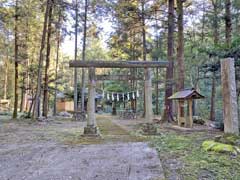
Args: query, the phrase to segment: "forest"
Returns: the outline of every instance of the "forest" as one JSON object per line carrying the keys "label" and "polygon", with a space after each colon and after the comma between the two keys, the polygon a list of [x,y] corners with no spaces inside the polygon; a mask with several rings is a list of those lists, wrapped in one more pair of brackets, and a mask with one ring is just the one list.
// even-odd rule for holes
{"label": "forest", "polygon": [[[168,60],[171,64],[166,75],[164,71],[154,72],[154,78],[159,80],[158,87],[153,93],[158,115],[163,109],[164,94],[169,95],[186,87],[200,89],[208,98],[197,107],[195,112],[206,119],[222,121],[221,111],[222,107],[221,96],[219,59],[230,56],[235,58],[238,65],[239,45],[239,34],[240,28],[239,11],[240,5],[238,1],[228,2],[218,0],[206,1],[172,2],[172,12],[168,12],[168,3],[159,1],[126,1],[121,2],[101,1],[77,2],[59,1],[55,2],[35,1],[9,1],[1,1],[1,44],[1,87],[0,94],[3,99],[10,99],[13,110],[13,118],[17,118],[17,113],[26,111],[26,100],[39,95],[39,83],[42,88],[41,96],[43,116],[47,116],[49,109],[54,109],[56,102],[56,94],[61,91],[73,97],[74,81],[74,72],[68,68],[67,62],[74,59],[79,60],[133,60],[150,61]],[[137,85],[134,81],[130,84],[123,83],[107,82],[105,88],[111,91],[121,91],[126,90],[130,91]],[[79,70],[77,77],[77,83],[80,89],[85,86],[83,79],[85,79],[84,74]],[[68,37],[74,43],[74,36],[76,40],[75,44],[71,43],[65,43]],[[165,89],[165,78],[169,86]],[[240,93],[238,84],[238,99]],[[237,80],[239,76],[237,72]]]}
{"label": "forest", "polygon": [[[26,179],[56,179],[71,176],[75,179],[151,179],[240,179],[240,139],[239,135],[240,121],[240,0],[234,0],[0,0],[0,140],[4,145],[0,146],[0,179],[16,179],[20,176]],[[68,161],[63,163],[63,157],[74,158],[69,152],[64,153],[54,142],[75,147],[74,154],[78,160],[82,160],[76,152],[79,144],[90,145],[86,154],[81,156],[90,163],[98,161],[90,155],[101,150],[109,154],[109,161],[104,161],[109,171],[101,171],[95,176],[101,166],[99,161],[95,167],[85,170],[71,169],[72,164]],[[20,149],[18,153],[11,154],[11,145],[18,149],[20,144],[29,145],[34,164],[32,169],[26,172],[17,166],[8,171],[1,167],[1,163],[8,166],[19,160],[19,154],[25,153],[25,149]],[[124,152],[131,157],[139,155],[144,163],[153,168],[146,169],[144,165],[134,172],[134,162],[129,162],[128,176],[121,176],[110,171],[118,171],[125,156]],[[37,175],[36,162],[40,161],[33,153],[38,147],[42,148],[39,153],[44,154],[44,145],[47,151],[53,148],[46,156],[47,167],[41,166],[43,174]],[[59,152],[56,162],[64,165],[56,171],[50,162],[49,157]],[[148,148],[149,143],[155,160],[147,160],[146,155],[138,150]],[[137,152],[130,152],[130,142]],[[119,153],[110,151],[111,148],[119,148]],[[117,154],[121,154],[120,160],[116,160]],[[98,155],[104,160],[105,153]],[[85,169],[84,162],[78,166]],[[29,162],[26,157],[21,163]],[[103,146],[110,143],[112,147]],[[14,160],[7,159],[12,155]],[[1,157],[6,158],[6,163]],[[122,143],[121,147],[117,143]]]}

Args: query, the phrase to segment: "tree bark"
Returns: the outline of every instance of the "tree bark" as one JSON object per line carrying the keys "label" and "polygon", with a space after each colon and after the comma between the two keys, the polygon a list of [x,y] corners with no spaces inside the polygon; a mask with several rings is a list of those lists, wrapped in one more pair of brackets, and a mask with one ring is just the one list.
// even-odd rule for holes
{"label": "tree bark", "polygon": [[201,42],[202,44],[205,38],[205,20],[206,22],[205,18],[206,12],[205,3],[203,0],[202,5],[203,6],[202,9],[203,13],[202,14],[202,22],[201,37]]}
{"label": "tree bark", "polygon": [[[75,118],[77,118],[77,115],[76,115],[78,108],[78,91],[77,84],[78,82],[77,69],[75,66],[74,71],[74,108]],[[78,0],[76,0],[75,11],[75,45],[74,56],[74,60],[77,61],[77,52],[78,44],[77,46],[78,38]]]}
{"label": "tree bark", "polygon": [[[214,45],[217,46],[219,42],[219,30],[218,15],[218,11],[219,1],[217,0],[216,1],[212,0],[212,3],[214,12],[213,27],[213,31]],[[214,70],[212,73],[212,82],[211,97],[210,114],[209,120],[215,121],[215,103],[216,87],[216,73]]]}
{"label": "tree bark", "polygon": [[184,55],[184,42],[183,25],[183,0],[177,0],[177,15],[178,15],[177,19],[178,33],[177,35],[178,39],[177,56],[178,73],[177,86],[177,90],[180,91],[184,89]]}
{"label": "tree bark", "polygon": [[43,108],[42,106],[43,111],[42,116],[46,117],[48,116],[49,100],[49,93],[48,84],[49,78],[48,74],[50,62],[51,44],[52,27],[52,23],[53,19],[52,20],[53,4],[53,0],[51,0],[51,5],[49,9],[48,20],[47,40],[47,45],[46,60],[45,71],[44,86],[43,103]]}
{"label": "tree bark", "polygon": [[[156,115],[159,115],[159,70],[160,69],[156,68],[156,82],[155,86],[156,96]],[[155,31],[156,35],[156,49],[158,49],[161,53],[161,44],[159,48],[159,37],[158,30],[157,25],[158,27],[158,22],[157,17],[158,19],[158,13],[156,9],[155,14],[155,18],[156,18],[155,24],[156,28],[155,29],[156,33]],[[159,59],[157,56],[155,60],[158,61]]]}
{"label": "tree bark", "polygon": [[[22,96],[21,109],[21,113],[22,111],[26,112],[27,111],[28,95],[30,94],[29,91],[29,85],[30,87],[29,79],[30,81],[29,74],[29,68],[30,70],[29,63],[29,55],[28,53],[29,49],[28,45],[29,39],[29,31],[30,29],[29,24],[30,10],[31,10],[29,6],[29,0],[26,2],[28,3],[27,8],[27,16],[25,20],[26,26],[25,38],[25,42],[26,62],[25,61],[24,65],[26,69],[23,73],[23,83],[22,87],[25,89],[22,89]],[[26,83],[25,81],[26,79]]]}
{"label": "tree bark", "polygon": [[156,68],[156,81],[157,79],[156,86],[156,114],[159,115],[159,87],[158,89],[159,85],[158,81],[159,79],[159,70],[160,69]]}
{"label": "tree bark", "polygon": [[232,34],[231,36],[232,30],[232,24],[231,9],[231,0],[225,0],[225,28],[226,28],[225,32],[225,36],[227,47],[229,48],[231,44],[231,38]]}
{"label": "tree bark", "polygon": [[213,14],[214,12],[213,27],[213,32],[214,44],[217,45],[219,41],[219,29],[218,14],[218,7],[219,3],[218,0],[214,1],[215,0],[212,0],[213,12],[214,10]]}
{"label": "tree bark", "polygon": [[45,44],[47,28],[49,12],[50,7],[52,6],[52,2],[51,0],[47,0],[47,4],[45,13],[43,29],[41,44],[40,51],[39,59],[38,70],[37,86],[37,90],[36,91],[34,105],[33,110],[32,119],[34,119],[38,118],[40,114],[39,113],[40,104],[41,92],[42,74],[43,62],[43,58],[44,54]]}
{"label": "tree bark", "polygon": [[15,58],[14,56],[15,64],[15,81],[14,85],[15,83],[14,94],[14,104],[13,119],[16,119],[17,118],[18,108],[18,77],[19,79],[18,74],[18,68],[19,54],[18,37],[18,18],[19,14],[18,9],[19,8],[18,5],[18,0],[16,0],[15,3],[15,51],[14,49],[15,53]]}
{"label": "tree bark", "polygon": [[[215,0],[212,0],[212,3],[214,12],[213,27],[213,31],[214,45],[217,46],[219,42],[219,31],[218,33],[219,29],[218,16],[218,8],[219,4],[218,0],[214,1]],[[215,121],[215,103],[216,87],[216,73],[214,70],[212,73],[212,82],[211,97],[210,114],[210,115],[209,119],[213,121]]]}
{"label": "tree bark", "polygon": [[[141,2],[141,14],[142,30],[142,51],[143,61],[146,61],[147,52],[146,45],[146,32],[145,27],[146,29],[145,24],[145,1],[143,0]],[[146,87],[144,89],[144,110],[143,117],[145,117],[146,113]],[[144,74],[145,72],[145,78],[147,75],[147,69],[145,69]]]}
{"label": "tree bark", "polygon": [[146,61],[147,52],[146,45],[146,32],[145,27],[146,29],[145,24],[145,5],[144,0],[141,1],[141,6],[142,10],[141,11],[143,12],[141,12],[142,28],[142,47],[143,45],[142,49],[143,61]]}
{"label": "tree bark", "polygon": [[[177,82],[177,91],[185,90],[184,89],[184,52],[184,46],[183,21],[183,14],[184,16],[183,9],[183,0],[177,0],[177,24],[178,30],[177,37],[178,41],[177,46],[177,76],[178,78],[176,82]],[[179,102],[180,110],[180,116],[183,117],[184,117],[184,109],[183,102]]]}
{"label": "tree bark", "polygon": [[217,72],[213,71],[212,80],[212,88],[211,93],[212,91],[211,98],[211,105],[210,116],[210,120],[215,121],[215,100],[216,89],[216,85],[215,81],[216,81],[215,75],[216,77],[215,73]]}
{"label": "tree bark", "polygon": [[7,58],[5,64],[5,68],[4,83],[4,99],[7,99],[7,95],[8,85],[8,51],[7,53]]}
{"label": "tree bark", "polygon": [[[88,0],[85,0],[85,4],[84,19],[84,25],[83,40],[82,55],[82,61],[85,61],[86,48],[86,44],[87,28],[87,23],[88,7]],[[84,112],[85,110],[84,102],[85,102],[84,94],[85,92],[85,72],[83,67],[82,69],[82,85],[81,100],[81,111]]]}
{"label": "tree bark", "polygon": [[[8,93],[8,81],[9,65],[9,45],[7,45],[6,50],[6,54],[5,67],[4,82],[4,99],[5,99],[9,98],[7,97]],[[9,33],[7,30],[7,42],[9,42]]]}
{"label": "tree bark", "polygon": [[58,22],[59,27],[57,34],[57,43],[56,58],[55,74],[55,83],[54,98],[54,103],[53,116],[56,116],[57,112],[57,106],[56,108],[57,102],[57,95],[58,81],[57,83],[58,75],[58,71],[59,55],[60,44],[61,32],[61,12],[59,13]]}
{"label": "tree bark", "polygon": [[163,119],[164,121],[169,120],[170,120],[172,112],[172,100],[169,100],[168,97],[170,97],[172,95],[173,91],[172,84],[173,86],[173,80],[174,62],[174,56],[173,58],[174,52],[174,0],[169,0],[168,3],[168,46],[167,55],[169,63],[168,67],[167,68],[166,74],[165,101],[164,108]]}
{"label": "tree bark", "polygon": [[21,97],[20,108],[20,112],[23,112],[25,104],[25,97],[26,89],[25,84],[26,74],[23,74],[22,82],[21,91]]}

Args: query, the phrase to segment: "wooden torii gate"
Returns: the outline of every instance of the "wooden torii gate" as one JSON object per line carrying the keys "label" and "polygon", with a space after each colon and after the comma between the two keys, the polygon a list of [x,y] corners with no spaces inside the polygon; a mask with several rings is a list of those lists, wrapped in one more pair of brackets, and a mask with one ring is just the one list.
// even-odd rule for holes
{"label": "wooden torii gate", "polygon": [[153,113],[152,108],[152,92],[151,87],[152,89],[151,72],[151,68],[167,68],[168,66],[168,62],[166,61],[70,61],[69,66],[75,68],[88,68],[89,70],[89,80],[88,97],[87,114],[88,116],[87,121],[87,125],[84,129],[84,134],[87,135],[98,135],[96,120],[95,111],[95,91],[96,85],[95,68],[144,68],[145,70],[145,84],[144,82],[145,96],[146,109],[145,116],[146,122],[151,122],[152,120]]}

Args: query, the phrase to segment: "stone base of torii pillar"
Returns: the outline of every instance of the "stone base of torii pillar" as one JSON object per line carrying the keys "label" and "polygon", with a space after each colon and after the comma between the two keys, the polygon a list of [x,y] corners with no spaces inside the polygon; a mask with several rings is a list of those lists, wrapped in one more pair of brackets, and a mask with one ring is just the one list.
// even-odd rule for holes
{"label": "stone base of torii pillar", "polygon": [[99,136],[99,133],[97,127],[93,125],[86,125],[88,126],[84,127],[84,135],[95,136]]}

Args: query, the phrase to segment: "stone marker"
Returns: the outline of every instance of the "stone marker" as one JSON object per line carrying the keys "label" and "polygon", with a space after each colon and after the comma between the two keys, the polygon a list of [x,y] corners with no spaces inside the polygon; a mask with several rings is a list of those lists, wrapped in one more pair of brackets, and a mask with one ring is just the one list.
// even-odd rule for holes
{"label": "stone marker", "polygon": [[234,59],[230,58],[227,58],[221,61],[221,75],[222,87],[223,103],[223,107],[224,127],[224,132],[226,133],[239,134],[239,130],[238,113],[237,97],[236,92],[236,83],[235,74]]}

